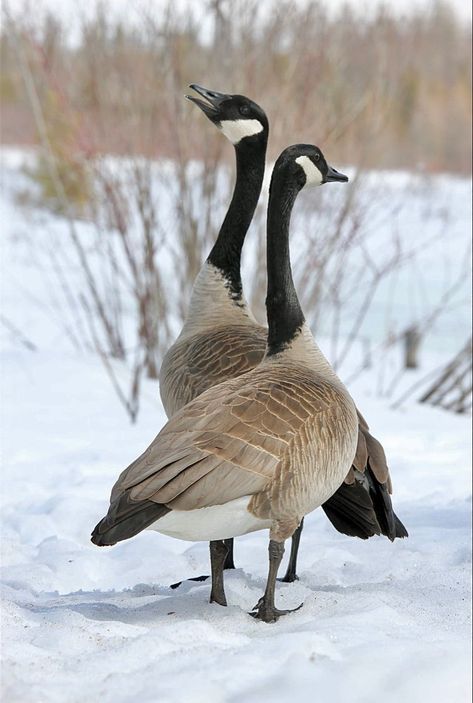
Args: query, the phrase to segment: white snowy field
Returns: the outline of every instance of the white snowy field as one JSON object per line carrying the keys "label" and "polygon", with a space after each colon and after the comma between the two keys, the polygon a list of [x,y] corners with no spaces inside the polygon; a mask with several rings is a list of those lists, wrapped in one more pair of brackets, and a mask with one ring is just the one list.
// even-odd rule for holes
{"label": "white snowy field", "polygon": [[[298,583],[278,585],[277,605],[292,608],[304,601],[303,609],[269,626],[247,615],[264,590],[267,568],[267,534],[260,532],[236,540],[236,570],[226,574],[227,608],[208,603],[209,583],[189,583],[174,591],[168,584],[209,571],[207,544],[179,542],[150,531],[109,549],[98,549],[89,542],[90,531],[107,509],[109,491],[119,472],[144,449],[165,421],[156,384],[146,384],[138,424],[130,426],[97,357],[72,350],[54,317],[56,299],[35,257],[35,239],[42,237],[41,220],[29,223],[14,203],[8,186],[0,199],[2,234],[3,314],[26,332],[38,348],[30,351],[7,327],[2,330],[2,618],[2,696],[9,703],[83,703],[87,702],[196,703],[318,701],[322,703],[415,703],[424,699],[432,703],[462,703],[470,699],[471,492],[469,419],[408,401],[395,411],[373,393],[373,377],[365,373],[349,388],[375,434],[384,444],[393,476],[395,509],[409,531],[409,539],[393,542],[377,537],[366,542],[338,535],[319,510],[308,517],[301,544]],[[469,213],[464,211],[464,227],[455,228],[466,237]],[[431,352],[436,363],[442,359],[441,350]],[[466,330],[458,329],[460,343]]]}

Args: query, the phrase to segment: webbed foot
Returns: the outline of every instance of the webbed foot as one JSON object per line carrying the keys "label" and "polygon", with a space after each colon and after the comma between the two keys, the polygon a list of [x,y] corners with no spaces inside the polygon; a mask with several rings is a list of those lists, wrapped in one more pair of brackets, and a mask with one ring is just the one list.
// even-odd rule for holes
{"label": "webbed foot", "polygon": [[268,603],[263,596],[254,607],[249,614],[256,619],[259,619],[268,623],[277,621],[281,616],[289,614],[302,608],[303,604],[302,602],[298,607],[291,609],[280,610]]}
{"label": "webbed foot", "polygon": [[290,572],[288,571],[285,575],[284,577],[276,579],[278,580],[276,581],[287,583],[292,583],[299,580],[299,578],[296,573]]}
{"label": "webbed foot", "polygon": [[210,578],[210,575],[200,575],[202,576],[193,577],[171,584],[170,587],[171,589],[175,589],[177,588],[188,581],[202,582],[205,581]]}

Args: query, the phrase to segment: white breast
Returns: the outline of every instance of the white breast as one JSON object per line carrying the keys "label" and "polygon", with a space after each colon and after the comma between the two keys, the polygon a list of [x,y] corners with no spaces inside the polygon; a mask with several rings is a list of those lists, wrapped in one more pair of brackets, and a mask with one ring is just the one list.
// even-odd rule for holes
{"label": "white breast", "polygon": [[251,514],[247,508],[251,495],[230,501],[225,504],[187,511],[173,510],[153,524],[148,528],[172,537],[189,541],[207,541],[231,538],[251,532],[264,529],[269,529],[272,521],[259,519]]}

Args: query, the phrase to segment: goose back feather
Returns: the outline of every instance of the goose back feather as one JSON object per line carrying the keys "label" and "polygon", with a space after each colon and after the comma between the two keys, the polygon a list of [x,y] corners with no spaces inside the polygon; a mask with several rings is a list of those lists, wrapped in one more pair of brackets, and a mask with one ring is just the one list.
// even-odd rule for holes
{"label": "goose back feather", "polygon": [[[120,524],[125,522],[124,512],[129,504],[130,528],[133,532],[140,504],[146,512],[152,502],[161,506],[160,510],[189,511],[228,503],[239,498],[248,497],[247,509],[253,516],[276,525],[274,532],[282,540],[291,535],[304,515],[319,506],[333,494],[343,480],[355,453],[357,437],[357,417],[351,398],[335,375],[328,377],[304,364],[296,357],[269,358],[248,373],[209,389],[175,414],[143,454],[122,473],[112,490],[110,514],[97,526],[94,536],[106,545],[113,534],[115,506],[120,506]],[[230,524],[229,534],[221,533],[212,537],[219,540],[236,534]],[[160,519],[154,527],[160,532]]]}

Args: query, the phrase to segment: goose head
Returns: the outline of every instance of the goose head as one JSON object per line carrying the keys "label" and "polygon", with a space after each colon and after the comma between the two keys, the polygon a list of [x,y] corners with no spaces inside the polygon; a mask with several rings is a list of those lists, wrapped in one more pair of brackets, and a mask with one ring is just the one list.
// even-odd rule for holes
{"label": "goose head", "polygon": [[235,146],[245,143],[267,141],[269,126],[266,115],[260,106],[245,96],[226,94],[207,89],[197,84],[192,84],[188,86],[201,96],[204,100],[191,95],[185,97],[196,104],[204,113],[223,133]]}
{"label": "goose head", "polygon": [[279,170],[285,170],[296,182],[300,188],[319,186],[331,182],[346,182],[349,180],[347,176],[339,172],[328,164],[321,150],[316,145],[302,144],[297,144],[287,148],[282,152],[277,161],[275,167]]}

